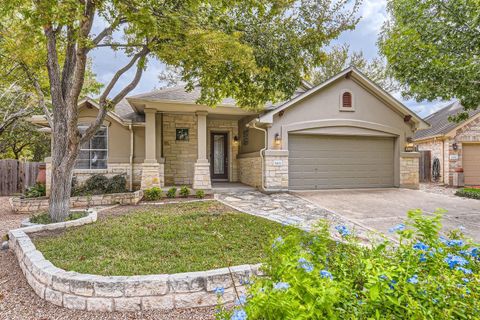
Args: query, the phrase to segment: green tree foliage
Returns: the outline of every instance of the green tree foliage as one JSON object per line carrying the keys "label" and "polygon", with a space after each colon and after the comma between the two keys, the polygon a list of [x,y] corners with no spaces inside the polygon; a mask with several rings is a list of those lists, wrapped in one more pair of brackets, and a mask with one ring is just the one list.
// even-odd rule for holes
{"label": "green tree foliage", "polygon": [[30,123],[24,119],[20,119],[8,128],[0,137],[0,158],[7,159],[23,159],[40,162],[50,154],[50,134],[48,133],[39,131],[39,128]]}
{"label": "green tree foliage", "polygon": [[399,90],[399,85],[390,75],[384,60],[378,57],[375,58],[369,61],[364,55],[362,51],[351,51],[348,43],[341,46],[335,46],[327,53],[327,57],[324,63],[314,70],[311,77],[314,84],[318,84],[323,82],[334,76],[350,66],[354,66],[367,76],[371,80],[387,91],[391,92]]}
{"label": "green tree foliage", "polygon": [[468,118],[468,110],[476,109],[480,103],[480,0],[388,0],[388,8],[391,18],[384,26],[379,43],[381,52],[386,57],[395,77],[405,88],[404,94],[408,97],[413,97],[420,101],[424,99],[431,100],[438,99],[449,100],[455,98],[460,100],[466,111],[453,118],[458,121]]}

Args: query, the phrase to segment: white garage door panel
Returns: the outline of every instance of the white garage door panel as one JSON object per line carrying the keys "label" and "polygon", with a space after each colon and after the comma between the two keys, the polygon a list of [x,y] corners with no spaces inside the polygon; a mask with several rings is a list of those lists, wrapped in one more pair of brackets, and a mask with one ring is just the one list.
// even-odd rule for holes
{"label": "white garage door panel", "polygon": [[480,144],[463,144],[462,149],[463,147],[463,165],[465,181],[465,184],[470,186],[475,185],[480,185]]}
{"label": "white garage door panel", "polygon": [[289,139],[289,189],[305,189],[350,188],[385,187],[392,187],[394,183],[394,138],[358,137],[340,136],[300,135],[290,134]]}

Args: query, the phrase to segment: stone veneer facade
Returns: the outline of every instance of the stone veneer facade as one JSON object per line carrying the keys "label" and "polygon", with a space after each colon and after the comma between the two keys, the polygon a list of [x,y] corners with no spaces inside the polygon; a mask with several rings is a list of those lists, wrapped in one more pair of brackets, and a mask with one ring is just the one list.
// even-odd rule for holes
{"label": "stone veneer facade", "polygon": [[287,191],[289,186],[288,169],[288,150],[265,150],[264,155],[264,186],[267,191]]}
{"label": "stone veneer facade", "polygon": [[238,161],[239,181],[244,184],[257,188],[261,188],[262,182],[262,163],[261,165],[262,160],[259,155],[259,152],[255,152],[247,154],[241,155],[240,156],[237,161]]}
{"label": "stone veneer facade", "polygon": [[97,212],[92,212],[86,217],[71,221],[46,225],[37,225],[9,231],[9,246],[14,252],[28,283],[39,297],[55,305],[70,309],[105,312],[139,311],[157,309],[166,310],[197,307],[213,306],[217,304],[218,298],[214,291],[218,287],[225,287],[224,303],[232,303],[236,297],[235,288],[241,293],[245,292],[244,284],[253,276],[261,276],[258,265],[245,265],[200,272],[190,272],[186,273],[136,276],[100,276],[67,271],[57,268],[38,251],[27,234],[49,230],[63,229],[91,223],[97,220]]}
{"label": "stone veneer facade", "polygon": [[400,157],[400,187],[403,188],[415,189],[419,189],[419,160],[420,154],[416,152],[403,152]]}

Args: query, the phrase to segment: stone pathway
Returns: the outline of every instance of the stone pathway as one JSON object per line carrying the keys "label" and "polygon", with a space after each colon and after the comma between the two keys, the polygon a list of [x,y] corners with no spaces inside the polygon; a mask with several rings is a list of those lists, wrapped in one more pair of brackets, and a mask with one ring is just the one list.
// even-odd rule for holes
{"label": "stone pathway", "polygon": [[439,183],[420,183],[420,190],[425,192],[439,194],[451,196],[454,196],[456,191],[459,190],[458,188],[450,187],[443,185],[445,184]]}
{"label": "stone pathway", "polygon": [[331,222],[331,233],[333,238],[340,239],[340,238],[334,227],[338,225],[344,225],[354,232],[362,242],[369,242],[373,237],[377,238],[373,232],[338,215],[297,196],[287,193],[279,193],[267,195],[258,191],[241,192],[223,193],[215,194],[215,199],[242,212],[258,216],[284,224],[294,225],[304,230],[309,231],[317,224],[319,220],[324,219]]}

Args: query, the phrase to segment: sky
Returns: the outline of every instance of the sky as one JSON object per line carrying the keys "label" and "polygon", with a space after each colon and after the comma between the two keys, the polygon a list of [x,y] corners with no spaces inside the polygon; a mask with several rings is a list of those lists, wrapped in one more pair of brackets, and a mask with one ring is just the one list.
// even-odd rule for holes
{"label": "sky", "polygon": [[[386,0],[363,0],[359,13],[361,19],[354,31],[346,31],[337,39],[332,42],[332,45],[345,43],[349,44],[352,51],[363,51],[365,57],[370,59],[379,55],[376,43],[383,24],[387,18],[386,7]],[[110,49],[104,48],[93,51],[93,69],[97,76],[97,80],[103,83],[107,83],[112,78],[113,74],[120,67],[127,63],[128,59],[119,52],[112,52]],[[130,95],[147,92],[164,85],[158,79],[159,74],[165,69],[165,65],[156,60],[152,59],[148,63],[148,67],[144,73],[140,82]],[[437,101],[431,102],[425,101],[417,102],[414,100],[406,100],[402,98],[400,93],[393,93],[394,96],[402,102],[409,108],[420,116],[424,117],[436,111],[448,102]],[[133,69],[127,76],[122,78],[117,84],[116,88],[121,88],[130,81],[133,76]],[[97,23],[93,32],[103,29],[102,25]]]}

